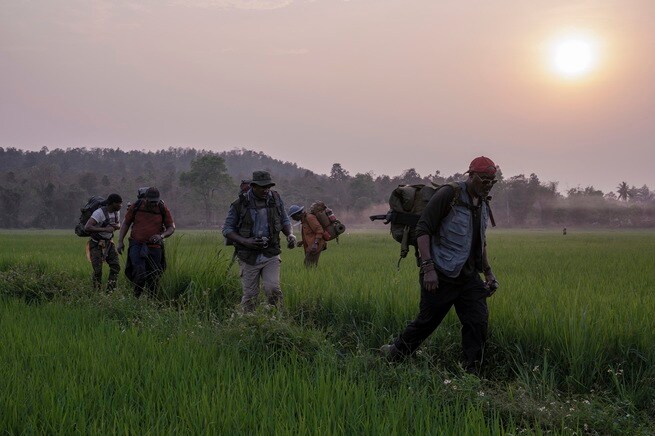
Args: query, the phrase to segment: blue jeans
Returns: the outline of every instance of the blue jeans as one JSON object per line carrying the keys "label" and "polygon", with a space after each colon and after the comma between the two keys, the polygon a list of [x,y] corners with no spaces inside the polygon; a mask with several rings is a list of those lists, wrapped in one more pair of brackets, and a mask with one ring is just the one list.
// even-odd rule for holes
{"label": "blue jeans", "polygon": [[131,280],[134,285],[134,296],[139,297],[144,291],[150,296],[156,295],[159,280],[163,272],[162,260],[163,256],[161,247],[150,247],[146,244],[139,243],[131,240],[129,244],[128,256],[132,271],[132,276]]}

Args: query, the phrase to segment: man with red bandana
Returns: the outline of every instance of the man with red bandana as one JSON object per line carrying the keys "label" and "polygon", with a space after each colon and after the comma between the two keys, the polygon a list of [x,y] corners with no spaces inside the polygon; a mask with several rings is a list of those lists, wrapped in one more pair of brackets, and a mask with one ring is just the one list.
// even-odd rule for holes
{"label": "man with red bandana", "polygon": [[[491,189],[496,182],[497,167],[491,159],[481,156],[474,159],[468,168],[468,180],[442,186],[432,197],[423,212],[416,228],[417,241],[419,253],[421,295],[419,313],[394,342],[380,347],[383,353],[389,360],[396,361],[415,352],[423,341],[436,329],[449,311],[454,306],[461,325],[464,370],[477,374],[483,359],[488,326],[488,309],[486,299],[494,293],[498,285],[487,257],[486,230],[491,214],[487,200]],[[481,280],[480,273],[484,274],[485,280]]]}

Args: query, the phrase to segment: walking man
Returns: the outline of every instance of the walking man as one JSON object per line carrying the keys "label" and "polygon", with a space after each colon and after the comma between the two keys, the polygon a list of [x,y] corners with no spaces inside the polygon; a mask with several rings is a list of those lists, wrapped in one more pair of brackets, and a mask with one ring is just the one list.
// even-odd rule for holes
{"label": "walking man", "polygon": [[291,224],[280,195],[271,189],[275,184],[267,171],[255,171],[250,182],[250,188],[245,194],[241,194],[231,205],[223,227],[223,236],[234,243],[240,267],[241,282],[243,290],[241,305],[244,312],[253,311],[256,306],[261,280],[268,303],[274,306],[282,303],[282,292],[280,286],[280,231],[286,236],[288,249],[296,246],[296,239],[291,231]]}
{"label": "walking man", "polygon": [[[469,167],[467,181],[443,186],[433,195],[423,212],[416,228],[417,240],[420,258],[420,274],[421,296],[418,316],[406,328],[392,344],[382,346],[381,350],[389,360],[398,360],[415,352],[423,341],[437,328],[453,305],[461,324],[464,369],[468,372],[478,374],[483,358],[488,326],[488,310],[486,298],[492,295],[498,285],[487,257],[486,230],[490,212],[487,200],[491,189],[496,182],[497,167],[491,159],[481,156],[473,160]],[[485,281],[480,278],[480,273],[484,273]]]}
{"label": "walking man", "polygon": [[304,206],[292,205],[289,209],[289,215],[293,220],[301,222],[302,239],[297,246],[303,246],[305,253],[304,265],[308,268],[317,266],[321,252],[327,248],[327,242],[324,238],[324,230],[317,217],[313,214],[305,212]]}
{"label": "walking man", "polygon": [[117,279],[120,269],[120,265],[117,251],[113,241],[114,231],[119,230],[121,226],[120,221],[120,210],[122,206],[122,199],[120,195],[114,193],[109,195],[106,201],[106,205],[102,206],[95,210],[85,225],[85,230],[90,236],[88,243],[90,258],[93,270],[93,276],[92,278],[94,290],[100,291],[102,287],[102,276],[103,262],[106,261],[109,266],[109,275],[107,285],[107,292],[110,293],[114,291],[116,287]]}
{"label": "walking man", "polygon": [[149,187],[146,192],[144,198],[138,199],[127,211],[123,225],[120,231],[117,251],[122,254],[124,247],[123,241],[129,228],[132,227],[129,242],[128,255],[125,274],[134,285],[134,296],[139,297],[144,291],[151,296],[156,295],[160,277],[166,268],[166,263],[164,247],[164,239],[172,235],[175,230],[175,224],[170,211],[160,198],[159,190],[154,187]]}

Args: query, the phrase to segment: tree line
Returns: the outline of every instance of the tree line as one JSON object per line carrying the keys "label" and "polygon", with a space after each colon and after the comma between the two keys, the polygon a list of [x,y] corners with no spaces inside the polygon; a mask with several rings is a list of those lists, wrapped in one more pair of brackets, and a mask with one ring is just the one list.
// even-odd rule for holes
{"label": "tree line", "polygon": [[[77,148],[31,151],[0,147],[0,228],[72,228],[84,203],[92,194],[105,196],[114,191],[122,196],[125,204],[136,199],[137,188],[156,185],[173,213],[179,227],[210,228],[220,226],[232,201],[236,199],[240,180],[249,178],[254,170],[264,169],[270,171],[287,206],[294,203],[308,206],[319,199],[327,203],[346,224],[367,224],[369,214],[386,212],[386,203],[392,190],[400,184],[441,184],[466,178],[460,173],[444,176],[437,169],[433,174],[421,175],[412,167],[395,176],[360,173],[352,175],[339,163],[334,163],[329,174],[317,174],[294,163],[278,160],[259,152],[243,149],[220,152],[182,148],[153,151],[124,151],[119,149]],[[617,181],[616,191],[604,193],[592,186],[572,188],[563,194],[558,192],[557,182],[542,182],[536,174],[505,177],[500,171],[499,181],[493,189],[492,210],[500,227],[550,227],[554,226],[643,227],[655,227],[655,194],[645,185],[637,188],[625,181]]]}

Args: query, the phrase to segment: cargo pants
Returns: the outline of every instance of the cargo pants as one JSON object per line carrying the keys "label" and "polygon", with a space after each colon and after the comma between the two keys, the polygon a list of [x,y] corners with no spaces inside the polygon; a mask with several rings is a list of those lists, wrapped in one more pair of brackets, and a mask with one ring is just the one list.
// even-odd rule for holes
{"label": "cargo pants", "polygon": [[100,291],[102,287],[102,274],[103,262],[106,261],[109,266],[109,275],[107,285],[107,292],[113,292],[116,287],[117,278],[121,268],[117,251],[114,243],[110,240],[106,240],[96,241],[92,239],[89,242],[89,250],[93,273],[92,278],[94,290]]}
{"label": "cargo pants", "polygon": [[241,285],[242,283],[243,295],[241,301],[241,305],[244,312],[250,312],[254,310],[256,306],[260,288],[260,279],[267,299],[268,304],[275,306],[282,303],[283,296],[280,286],[280,269],[281,257],[278,255],[267,259],[262,262],[255,265],[250,265],[239,259]]}

